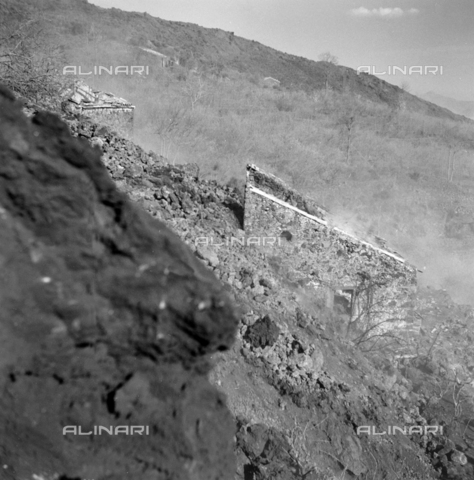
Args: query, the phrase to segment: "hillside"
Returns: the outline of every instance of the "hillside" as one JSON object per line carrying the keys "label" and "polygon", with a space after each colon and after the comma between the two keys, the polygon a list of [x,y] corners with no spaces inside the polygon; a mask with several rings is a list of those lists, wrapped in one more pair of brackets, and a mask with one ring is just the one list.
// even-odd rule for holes
{"label": "hillside", "polygon": [[[17,2],[0,0],[2,52],[22,53],[12,75],[0,67],[0,79],[16,91],[17,103],[7,89],[0,90],[0,259],[2,347],[0,351],[0,452],[3,480],[323,480],[471,480],[474,475],[473,307],[454,302],[449,295],[472,303],[474,218],[474,123],[368,75],[358,75],[348,68],[291,56],[222,31],[111,9],[100,9],[83,1],[49,0]],[[245,171],[249,162],[281,178],[292,187],[290,203],[328,219],[328,232],[341,228],[347,241],[331,244],[326,237],[315,245],[283,232],[298,260],[251,245],[202,243],[198,240],[238,238],[243,235]],[[419,289],[401,306],[403,318],[420,328],[383,332],[353,327],[351,315],[316,294],[313,279],[322,279],[321,269],[343,276],[355,265],[365,281],[375,258],[372,247],[353,238],[360,237],[388,252],[387,275],[399,279],[399,253],[418,268]],[[59,109],[60,85],[71,82],[54,71],[65,65],[135,65],[151,59],[139,47],[160,51],[171,61],[164,67],[155,64],[148,76],[104,75],[86,79],[96,88],[112,92],[136,105],[134,133],[125,139],[111,128]],[[63,426],[149,425],[149,436],[64,436]],[[372,435],[358,432],[364,424],[383,432],[390,425],[414,429],[405,434]],[[311,265],[301,249],[309,248],[319,265]],[[342,294],[350,289],[355,300],[357,287],[344,282]],[[369,311],[375,323],[384,306]],[[280,85],[265,83],[267,75],[280,80]],[[58,112],[61,120],[33,104]],[[367,289],[367,305],[374,299]]]}
{"label": "hillside", "polygon": [[[210,381],[226,395],[227,403],[236,423],[236,446],[237,471],[235,477],[268,480],[402,479],[411,480],[437,478],[461,480],[471,478],[474,461],[474,430],[467,421],[473,415],[472,390],[465,385],[466,396],[457,390],[452,375],[462,386],[473,367],[471,340],[474,336],[474,313],[472,307],[455,304],[446,293],[430,289],[420,289],[415,310],[422,320],[421,337],[409,339],[406,346],[412,358],[396,360],[390,349],[365,353],[343,329],[344,321],[337,313],[326,308],[315,299],[313,289],[297,281],[298,273],[284,270],[261,249],[243,246],[204,247],[196,242],[200,238],[223,238],[242,234],[243,199],[234,188],[200,178],[196,165],[174,166],[137,150],[134,145],[84,119],[68,118],[67,122],[74,135],[85,138],[101,149],[103,161],[118,187],[153,217],[167,222],[220,280],[235,302],[240,320],[236,340],[231,349],[213,355],[214,368],[210,373]],[[421,426],[428,423],[446,425],[447,435],[394,436],[382,441],[354,434],[357,425],[377,425],[382,430],[386,424]],[[457,416],[452,397],[462,406],[462,417]]]}
{"label": "hillside", "polygon": [[[222,31],[178,22],[169,22],[146,15],[98,8],[84,1],[48,0],[18,3],[4,0],[0,3],[11,31],[19,31],[29,6],[40,30],[47,33],[41,43],[54,45],[53,53],[45,54],[59,70],[65,65],[79,65],[87,72],[95,65],[152,65],[148,79],[130,75],[80,77],[96,88],[113,92],[136,105],[134,140],[147,149],[152,149],[175,163],[196,162],[205,177],[242,186],[241,173],[247,163],[256,163],[279,176],[330,210],[348,230],[385,238],[423,271],[420,282],[447,289],[459,301],[470,302],[474,279],[469,266],[473,261],[472,240],[474,236],[474,172],[472,162],[474,139],[472,122],[411,95],[370,75],[358,75],[346,67],[294,57]],[[161,52],[181,63],[168,68],[157,65],[155,56],[144,54],[139,46]],[[280,86],[268,86],[263,79],[269,75],[281,80]],[[59,88],[54,85],[47,93],[51,98]],[[49,83],[39,81],[38,90]]]}
{"label": "hillside", "polygon": [[[1,52],[20,54],[11,71],[0,66],[0,79],[15,91],[18,103],[7,89],[0,90],[0,260],[2,345],[0,357],[0,452],[3,480],[272,480],[471,480],[474,474],[473,307],[454,302],[446,291],[422,286],[428,284],[445,288],[464,303],[472,302],[474,217],[473,123],[366,74],[359,76],[345,67],[294,57],[219,30],[96,7],[84,1],[51,0],[16,2],[0,0]],[[291,187],[290,203],[328,219],[328,235],[340,226],[346,240],[332,244],[325,238],[315,245],[283,232],[298,259],[248,244],[203,245],[199,240],[238,238],[245,234],[243,218],[249,203],[243,199],[246,165],[253,163],[285,180]],[[399,253],[418,268],[419,290],[401,305],[401,316],[414,327],[379,334],[314,292],[323,267],[337,277],[355,266],[365,280],[375,259],[374,248],[353,238],[365,238],[391,259],[383,262],[386,274],[399,280]],[[160,51],[171,61],[164,67],[155,65],[148,76],[104,75],[86,79],[96,88],[112,92],[135,104],[135,133],[126,139],[112,129],[59,109],[61,86],[73,80],[56,74],[63,65],[135,65],[151,59],[139,47]],[[78,427],[147,425],[149,437],[63,434],[66,425]],[[364,424],[383,432],[390,425],[413,429],[404,434],[374,435],[358,432]],[[369,311],[375,323],[387,304]],[[314,265],[299,250],[310,248]],[[280,80],[280,85],[264,82],[267,75]],[[33,104],[61,114],[61,120]],[[367,305],[375,299],[367,289]]]}
{"label": "hillside", "polygon": [[26,0],[19,7],[15,1],[2,0],[4,12],[13,9],[17,14],[28,6],[33,9],[35,18],[39,16],[45,28],[60,35],[60,43],[65,48],[66,56],[71,61],[82,60],[86,72],[88,62],[84,62],[84,50],[92,47],[94,53],[89,59],[100,65],[107,65],[110,58],[108,42],[113,42],[115,49],[121,48],[123,59],[124,47],[133,56],[138,54],[138,47],[147,47],[178,59],[181,66],[189,68],[197,67],[203,70],[221,74],[231,70],[258,78],[271,77],[279,80],[284,89],[311,92],[322,89],[329,85],[334,91],[351,93],[372,101],[395,107],[405,103],[407,110],[446,119],[461,120],[460,116],[408,93],[374,76],[365,74],[358,75],[355,70],[325,62],[317,62],[278,51],[254,41],[249,40],[219,29],[209,29],[192,24],[162,20],[144,13],[128,13],[115,8],[106,9],[90,4],[85,0]]}
{"label": "hillside", "polygon": [[[422,336],[407,343],[414,358],[397,361],[392,351],[363,352],[344,331],[342,318],[316,301],[312,290],[267,260],[265,252],[248,246],[201,247],[196,238],[240,235],[243,205],[238,190],[199,178],[196,165],[174,166],[88,119],[69,116],[63,124],[56,117],[26,109],[33,118],[25,119],[7,91],[1,95],[0,121],[3,162],[0,174],[2,251],[11,252],[4,264],[2,325],[5,345],[0,372],[3,427],[0,443],[5,479],[124,479],[148,480],[236,480],[240,478],[266,480],[336,480],[344,479],[427,480],[431,478],[465,480],[473,477],[474,433],[468,422],[473,406],[469,395],[459,398],[464,417],[457,416],[450,397],[457,392],[452,372],[461,364],[467,372],[473,368],[469,342],[474,337],[473,308],[456,305],[442,291],[420,291],[416,311],[424,319]],[[102,436],[94,441],[60,435],[64,424],[128,425],[151,425],[149,439]],[[377,437],[355,433],[358,425],[375,425],[378,432],[388,425],[409,425],[419,429],[428,425],[445,425],[445,432]],[[216,389],[224,392],[233,423]],[[236,319],[240,320],[234,344],[230,343]],[[229,448],[235,431],[235,464]],[[450,316],[450,329],[445,331],[445,317]]]}

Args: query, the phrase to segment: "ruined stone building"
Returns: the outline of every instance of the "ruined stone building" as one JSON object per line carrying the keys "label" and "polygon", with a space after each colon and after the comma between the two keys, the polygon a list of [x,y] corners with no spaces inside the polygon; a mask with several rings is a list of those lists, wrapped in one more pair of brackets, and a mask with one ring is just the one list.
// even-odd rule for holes
{"label": "ruined stone building", "polygon": [[94,90],[82,81],[75,81],[72,87],[64,91],[62,95],[64,99],[62,103],[62,109],[67,112],[76,113],[81,114],[90,118],[95,122],[109,126],[118,133],[126,137],[131,137],[133,133],[134,117],[134,112],[135,106],[122,98],[118,97],[111,93],[102,92]]}
{"label": "ruined stone building", "polygon": [[293,190],[276,177],[264,172],[252,164],[248,168],[245,195],[244,228],[247,235],[277,238],[274,242],[267,241],[265,247],[271,253],[267,256],[280,271],[301,285],[312,285],[315,289],[315,297],[327,306],[338,310],[360,326],[383,322],[378,329],[402,327],[409,331],[419,331],[419,326],[410,315],[413,298],[417,288],[416,268],[406,262],[400,255],[385,248],[357,238],[333,225],[328,213],[314,202]]}
{"label": "ruined stone building", "polygon": [[[139,63],[145,60],[149,60],[151,56],[154,60],[153,64],[157,64],[164,68],[170,67],[174,65],[179,65],[179,59],[176,57],[171,57],[149,48],[139,47],[142,54],[138,56],[138,61]],[[146,56],[142,53],[148,54]]]}
{"label": "ruined stone building", "polygon": [[280,81],[272,77],[265,77],[263,80],[264,86],[268,87],[273,88],[279,87],[281,83]]}

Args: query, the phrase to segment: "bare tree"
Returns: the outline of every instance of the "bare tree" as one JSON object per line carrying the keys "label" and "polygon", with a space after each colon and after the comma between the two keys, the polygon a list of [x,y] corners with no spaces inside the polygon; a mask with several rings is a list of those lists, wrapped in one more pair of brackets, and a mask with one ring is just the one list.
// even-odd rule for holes
{"label": "bare tree", "polygon": [[165,157],[170,158],[172,148],[182,129],[187,113],[187,109],[178,104],[173,104],[168,106],[163,112],[162,117],[155,119],[155,133],[160,137],[161,145],[160,154]]}
{"label": "bare tree", "polygon": [[0,24],[0,81],[17,94],[38,105],[47,108],[54,108],[59,107],[60,100],[57,92],[65,85],[65,78],[61,75],[60,68],[62,61],[62,52],[55,38],[48,35],[42,27],[40,20],[33,18],[32,14],[26,12],[21,18],[8,18]]}
{"label": "bare tree", "polygon": [[349,112],[347,115],[343,116],[340,120],[341,124],[346,128],[347,132],[346,158],[346,163],[349,164],[350,160],[350,152],[352,137],[353,130],[355,126],[355,116],[354,114]]}
{"label": "bare tree", "polygon": [[455,158],[456,154],[461,152],[465,152],[465,150],[463,150],[458,146],[454,146],[450,145],[449,150],[447,166],[447,178],[450,183],[452,183],[454,178],[455,164]]}
{"label": "bare tree", "polygon": [[314,460],[314,454],[309,447],[308,442],[308,428],[311,427],[312,429],[317,428],[329,418],[326,417],[316,425],[309,419],[304,426],[298,424],[296,416],[293,419],[294,425],[292,428],[288,429],[285,436],[290,446],[290,450],[288,452],[296,467],[296,477],[299,479],[304,480],[314,472],[318,473],[318,470]]}
{"label": "bare tree", "polygon": [[454,412],[453,421],[458,421],[462,414],[465,401],[464,395],[466,387],[472,385],[473,379],[470,375],[466,373],[464,367],[460,373],[459,369],[455,369],[454,374],[453,387],[452,391],[452,395],[454,407]]}
{"label": "bare tree", "polygon": [[338,58],[332,54],[328,51],[323,53],[319,55],[318,59],[323,62],[326,62],[325,69],[325,90],[327,95],[329,90],[331,81],[330,81],[333,74],[334,68],[338,63]]}
{"label": "bare tree", "polygon": [[197,73],[193,75],[189,75],[186,81],[185,90],[185,95],[189,98],[191,105],[191,110],[195,109],[196,104],[203,100],[208,94],[208,85],[203,77],[202,73]]}
{"label": "bare tree", "polygon": [[321,61],[327,62],[332,64],[334,65],[338,65],[339,61],[338,62],[338,57],[332,54],[328,51],[319,55],[318,58]]}
{"label": "bare tree", "polygon": [[354,344],[361,350],[365,352],[372,352],[383,348],[386,352],[392,349],[397,350],[401,347],[407,345],[407,338],[405,338],[405,332],[393,327],[398,319],[393,316],[392,308],[387,306],[387,301],[382,297],[376,298],[375,292],[385,285],[384,281],[376,278],[363,278],[354,290],[354,295],[352,313],[346,328],[346,337],[351,339]]}
{"label": "bare tree", "polygon": [[409,83],[407,81],[403,81],[400,85],[400,88],[406,92],[410,92],[411,88]]}

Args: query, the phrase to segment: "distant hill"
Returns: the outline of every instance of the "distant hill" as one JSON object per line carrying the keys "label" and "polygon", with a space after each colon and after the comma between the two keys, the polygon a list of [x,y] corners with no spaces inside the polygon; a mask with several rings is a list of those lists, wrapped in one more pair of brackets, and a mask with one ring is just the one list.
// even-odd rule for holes
{"label": "distant hill", "polygon": [[[395,108],[401,107],[410,111],[448,119],[459,120],[463,118],[448,110],[410,94],[396,86],[374,76],[366,74],[358,74],[354,69],[325,62],[319,62],[281,52],[252,40],[239,37],[230,32],[219,29],[211,29],[188,23],[168,21],[153,17],[145,13],[125,12],[115,8],[106,9],[90,4],[85,0],[24,0],[21,5],[29,7],[39,12],[48,31],[59,33],[63,46],[70,59],[84,59],[77,52],[88,46],[99,61],[105,58],[110,49],[102,50],[106,42],[114,42],[117,49],[130,53],[141,47],[149,48],[176,59],[181,66],[223,73],[228,70],[253,75],[258,79],[269,77],[279,80],[281,89],[312,91],[330,88],[335,91],[348,91],[372,101],[387,104]],[[0,11],[11,10],[17,12],[19,8],[15,0],[0,0]]]}
{"label": "distant hill", "polygon": [[423,99],[433,103],[437,105],[448,109],[457,114],[462,115],[469,118],[474,119],[474,101],[467,101],[459,100],[449,97],[438,94],[432,91],[431,91],[419,96]]}

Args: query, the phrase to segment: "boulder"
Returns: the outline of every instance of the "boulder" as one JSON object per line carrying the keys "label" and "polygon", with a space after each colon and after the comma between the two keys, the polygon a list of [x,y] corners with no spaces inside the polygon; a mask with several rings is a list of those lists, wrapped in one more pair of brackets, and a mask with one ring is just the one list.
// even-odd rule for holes
{"label": "boulder", "polygon": [[255,348],[263,348],[274,345],[278,338],[281,329],[272,320],[268,314],[266,316],[258,320],[252,325],[248,327],[244,336],[244,339],[248,342]]}

